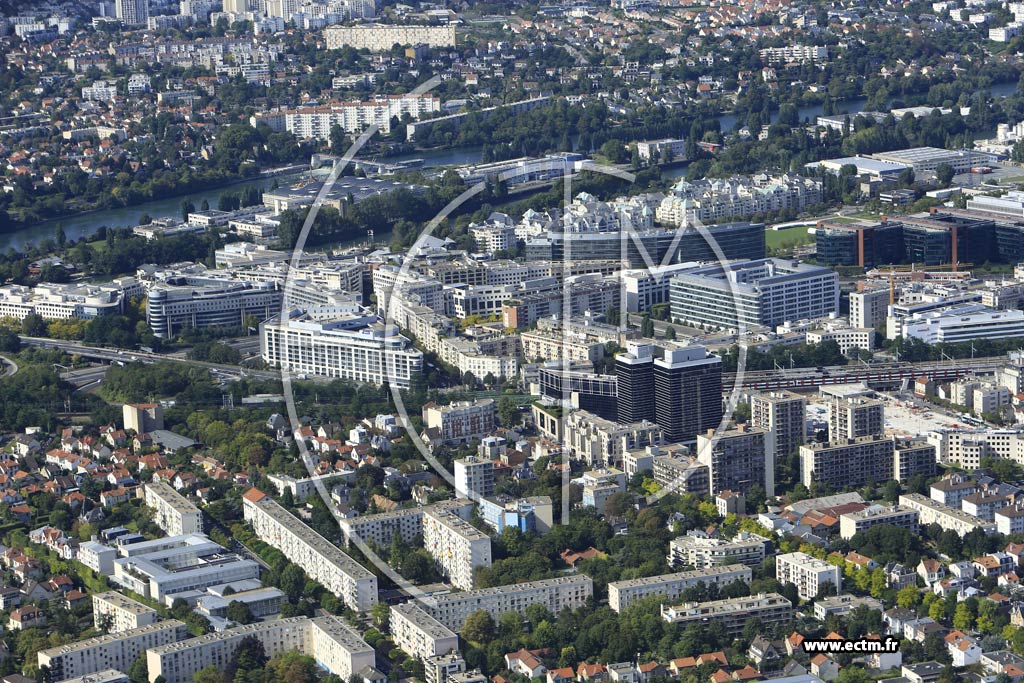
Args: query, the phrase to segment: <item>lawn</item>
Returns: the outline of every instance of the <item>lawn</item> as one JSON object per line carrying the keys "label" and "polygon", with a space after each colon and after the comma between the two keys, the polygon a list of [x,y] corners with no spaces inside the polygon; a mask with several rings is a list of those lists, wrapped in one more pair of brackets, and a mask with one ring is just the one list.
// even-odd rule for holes
{"label": "lawn", "polygon": [[780,230],[766,230],[765,235],[766,247],[770,249],[775,249],[786,247],[798,246],[814,242],[815,237],[807,232],[809,226],[798,226]]}

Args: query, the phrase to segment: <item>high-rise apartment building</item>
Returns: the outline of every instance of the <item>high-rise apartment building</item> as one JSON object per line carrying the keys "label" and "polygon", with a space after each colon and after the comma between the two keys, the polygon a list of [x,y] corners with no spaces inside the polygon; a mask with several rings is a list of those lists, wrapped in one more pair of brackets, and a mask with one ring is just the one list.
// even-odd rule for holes
{"label": "high-rise apartment building", "polygon": [[806,434],[806,400],[803,396],[787,391],[772,391],[757,395],[751,398],[751,424],[774,434],[774,455],[776,459],[791,455],[804,443]]}
{"label": "high-rise apartment building", "polygon": [[115,9],[116,17],[126,26],[146,26],[149,16],[149,7],[148,0],[115,0]]}
{"label": "high-rise apartment building", "polygon": [[697,437],[697,456],[699,461],[709,468],[710,494],[714,495],[727,490],[747,494],[754,485],[762,487],[768,497],[774,496],[775,448],[771,432],[741,424],[734,429],[723,431],[716,435],[713,429]]}
{"label": "high-rise apartment building", "polygon": [[829,405],[829,439],[835,442],[867,436],[881,435],[884,430],[884,403],[879,400],[859,396],[833,400]]}

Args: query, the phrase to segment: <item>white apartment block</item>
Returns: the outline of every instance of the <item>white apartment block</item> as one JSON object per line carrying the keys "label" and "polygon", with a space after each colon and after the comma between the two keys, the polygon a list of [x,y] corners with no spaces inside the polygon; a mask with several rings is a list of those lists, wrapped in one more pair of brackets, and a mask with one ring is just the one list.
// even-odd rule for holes
{"label": "white apartment block", "polygon": [[423,354],[412,346],[411,341],[399,333],[397,326],[368,321],[361,316],[357,322],[347,319],[320,321],[304,317],[283,322],[276,318],[260,325],[261,356],[268,364],[297,373],[342,379],[377,385],[388,383],[401,388],[409,388],[412,377],[423,370]]}
{"label": "white apartment block", "polygon": [[112,102],[116,98],[117,94],[116,84],[108,82],[104,80],[97,80],[90,86],[81,89],[82,100]]}
{"label": "white apartment block", "polygon": [[213,666],[222,671],[226,668],[239,644],[244,638],[253,637],[260,641],[268,658],[290,651],[298,651],[315,659],[318,664],[345,681],[365,667],[372,667],[375,662],[374,650],[354,631],[333,615],[318,618],[298,617],[251,624],[149,649],[146,653],[150,683],[161,677],[169,683],[189,683],[200,670],[208,666]]}
{"label": "white apartment block", "polygon": [[1024,533],[1024,504],[1018,502],[995,511],[994,517],[996,526],[998,532],[1005,535]]}
{"label": "white apartment block", "polygon": [[127,674],[114,669],[107,669],[102,671],[65,680],[59,683],[129,683],[130,680]]}
{"label": "white apartment block", "polygon": [[885,524],[907,529],[916,535],[918,528],[919,513],[915,510],[898,506],[888,507],[873,506],[857,512],[847,513],[840,516],[840,537],[847,541],[858,533],[864,532],[876,525]]}
{"label": "white apartment block", "polygon": [[442,406],[431,402],[424,405],[422,412],[424,426],[428,430],[437,430],[437,437],[443,442],[464,442],[482,438],[490,434],[495,429],[496,411],[496,402],[492,399],[481,399],[472,402],[464,401]]}
{"label": "white apartment block", "polygon": [[604,354],[604,345],[596,341],[590,341],[565,333],[548,333],[537,331],[520,333],[520,339],[523,351],[523,358],[530,362],[534,362],[539,359],[543,361],[560,361],[564,360],[574,363],[586,363],[600,360]]}
{"label": "white apartment block", "polygon": [[496,620],[502,615],[509,612],[522,614],[527,607],[533,604],[542,605],[552,614],[557,616],[563,609],[576,609],[585,605],[593,595],[593,580],[586,575],[570,575],[556,578],[483,589],[472,590],[431,597],[425,602],[424,609],[449,629],[460,631],[469,615],[478,610],[485,610]]}
{"label": "white apartment block", "polygon": [[169,536],[178,536],[203,532],[202,514],[200,510],[166,482],[150,482],[144,486],[144,498],[146,505],[154,510],[154,522]]}
{"label": "white apartment block", "polygon": [[661,605],[661,616],[667,623],[680,624],[683,629],[690,624],[704,626],[710,623],[720,623],[731,637],[741,636],[747,623],[752,619],[758,619],[765,629],[772,628],[788,623],[792,618],[793,606],[788,599],[777,593],[763,593],[749,596],[669,606]]}
{"label": "white apartment block", "polygon": [[792,583],[797,587],[799,596],[806,600],[813,599],[825,584],[831,584],[830,591],[834,591],[838,595],[842,588],[842,579],[840,569],[834,565],[801,552],[794,552],[776,556],[776,579],[782,583]]}
{"label": "white apartment block", "polygon": [[135,629],[158,622],[158,616],[156,610],[113,590],[92,595],[94,626],[99,630],[106,628],[106,633],[118,633]]}
{"label": "white apartment block", "polygon": [[317,485],[324,485],[329,489],[340,480],[355,476],[353,470],[346,470],[297,479],[286,474],[268,474],[267,478],[276,488],[280,496],[287,490],[292,493],[293,500],[297,503],[302,503],[311,495],[317,492]]}
{"label": "white apartment block", "polygon": [[359,26],[347,27],[332,26],[324,30],[327,49],[339,49],[349,45],[355,49],[367,49],[373,52],[390,51],[395,44],[406,46],[411,45],[425,45],[431,47],[454,47],[456,43],[456,34],[454,25],[441,26],[364,24]]}
{"label": "white apartment block", "polygon": [[871,351],[875,349],[875,338],[876,332],[874,328],[867,328],[832,326],[828,326],[823,329],[807,330],[806,335],[807,344],[819,344],[825,341],[835,341],[839,347],[841,352],[845,354],[854,348]]}
{"label": "white apartment block", "polygon": [[391,606],[389,623],[392,636],[396,645],[408,654],[421,660],[426,660],[431,657],[446,655],[459,650],[458,635],[413,602]]}
{"label": "white apartment block", "polygon": [[373,101],[359,102],[339,102],[321,106],[259,112],[251,117],[250,122],[253,127],[266,123],[272,130],[292,132],[298,139],[311,139],[328,140],[332,127],[337,126],[349,133],[358,133],[375,126],[385,133],[390,132],[392,118],[401,118],[406,115],[416,119],[440,111],[440,101],[437,96],[426,94],[406,94],[402,95],[378,96]]}
{"label": "white apartment block", "polygon": [[491,496],[494,492],[494,464],[492,460],[476,456],[469,456],[464,458],[456,459],[453,463],[455,481],[456,495],[462,497],[469,497],[473,498]]}
{"label": "white apartment block", "polygon": [[440,502],[428,507],[403,508],[387,512],[363,515],[340,520],[339,524],[346,544],[350,546],[358,540],[382,549],[389,548],[396,533],[406,543],[412,543],[423,534],[423,515],[429,509],[448,512],[468,521],[472,516],[474,502],[465,498]]}
{"label": "white apartment block", "polygon": [[752,579],[752,568],[739,564],[728,565],[622,581],[608,583],[609,607],[619,613],[635,601],[652,596],[662,596],[667,603],[678,599],[684,591],[699,584],[724,586],[735,581],[749,583]]}
{"label": "white apartment block", "polygon": [[479,567],[489,567],[492,561],[490,536],[473,527],[470,523],[447,511],[427,510],[423,518],[423,545],[436,561],[441,571],[455,587],[465,590],[472,590],[474,583],[474,570]]}
{"label": "white apartment block", "polygon": [[852,292],[849,296],[849,321],[852,327],[859,328],[881,328],[885,325],[890,294],[887,288],[878,288]]}
{"label": "white apartment block", "polygon": [[302,568],[311,579],[317,581],[355,611],[368,611],[377,602],[378,596],[376,576],[288,512],[268,496],[253,487],[243,497],[243,511],[245,521],[251,524],[258,537],[278,549],[290,560]]}
{"label": "white apartment block", "polygon": [[584,410],[575,410],[563,420],[564,437],[563,442],[571,458],[582,461],[592,467],[603,467],[619,462],[626,452],[661,442],[661,428],[655,423],[646,420],[629,424],[625,424],[604,418]]}
{"label": "white apartment block", "polygon": [[659,223],[678,226],[692,224],[694,220],[711,221],[749,217],[759,213],[768,213],[788,209],[801,210],[822,201],[822,188],[820,180],[790,175],[774,177],[761,174],[750,178],[738,177],[722,179],[680,180],[656,208],[656,217]]}
{"label": "white apartment block", "polygon": [[747,532],[742,532],[732,540],[709,537],[705,534],[693,531],[685,535],[674,539],[670,542],[668,560],[671,567],[691,566],[698,569],[739,564],[755,567],[760,567],[765,558],[767,539]]}
{"label": "white apartment block", "polygon": [[995,533],[997,529],[996,524],[967,513],[959,509],[953,509],[920,494],[912,493],[899,496],[899,506],[916,510],[919,514],[919,521],[920,525],[937,524],[944,530],[952,530],[962,537],[972,531],[980,529],[987,534]]}
{"label": "white apartment block", "polygon": [[127,631],[97,637],[69,644],[41,650],[36,654],[39,668],[47,667],[54,680],[61,681],[110,669],[126,672],[136,659],[148,649],[180,641],[188,637],[188,632],[184,623],[176,620],[167,620]]}
{"label": "white apartment block", "polygon": [[937,459],[941,462],[955,463],[967,470],[975,470],[980,468],[982,459],[989,457],[1012,460],[1018,463],[1024,463],[1024,432],[1008,429],[973,429],[971,430],[941,430],[929,433],[927,437],[928,443],[935,447]]}
{"label": "white apartment block", "polygon": [[803,63],[810,62],[814,63],[828,61],[828,46],[821,46],[790,45],[778,48],[766,48],[760,50],[760,56],[763,63],[770,66],[787,64],[792,62]]}

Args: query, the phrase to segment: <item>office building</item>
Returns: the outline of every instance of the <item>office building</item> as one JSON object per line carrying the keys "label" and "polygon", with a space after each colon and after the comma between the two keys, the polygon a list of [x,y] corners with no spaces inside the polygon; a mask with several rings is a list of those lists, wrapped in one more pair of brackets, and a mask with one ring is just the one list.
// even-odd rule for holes
{"label": "office building", "polygon": [[779,259],[760,259],[711,265],[673,276],[670,291],[672,320],[701,328],[707,326],[729,330],[762,326],[773,328],[787,321],[821,318],[839,310],[838,274],[828,268]]}
{"label": "office building", "polygon": [[996,523],[989,522],[956,508],[952,508],[917,493],[903,494],[899,499],[899,506],[915,510],[919,513],[919,525],[937,524],[944,530],[952,530],[962,537],[971,531],[980,530],[987,535],[997,532]]}
{"label": "office building", "polygon": [[410,655],[424,661],[433,658],[459,652],[458,636],[412,601],[390,607],[390,629],[395,645]]}
{"label": "office building", "polygon": [[377,385],[389,384],[401,388],[409,388],[412,377],[423,371],[423,353],[412,346],[412,341],[401,335],[397,326],[377,322],[376,316],[359,314],[322,321],[304,313],[283,323],[278,316],[260,325],[261,356],[270,365],[296,373],[342,379]]}
{"label": "office building", "polygon": [[471,590],[474,586],[474,569],[491,566],[491,548],[490,537],[456,515],[446,511],[427,510],[423,517],[423,547],[432,555],[441,572],[455,587],[465,590]]}
{"label": "office building", "polygon": [[618,409],[617,418],[620,423],[632,423],[644,420],[654,421],[655,417],[653,349],[652,345],[629,341],[626,352],[618,354],[615,358],[618,398]]}
{"label": "office building", "polygon": [[802,395],[784,391],[772,391],[754,395],[751,399],[751,425],[772,433],[774,437],[774,456],[777,460],[795,453],[806,437],[806,400]]}
{"label": "office building", "polygon": [[202,534],[194,533],[120,545],[118,549],[120,556],[114,562],[113,582],[144,597],[159,601],[170,606],[177,595],[184,592],[201,590],[214,585],[259,578],[260,566],[255,562],[228,551]]}
{"label": "office building", "polygon": [[667,603],[677,599],[688,589],[702,584],[722,587],[735,581],[749,583],[752,579],[751,568],[740,564],[733,564],[663,575],[608,583],[609,607],[613,610],[620,613],[635,601],[652,596],[662,596]]}
{"label": "office building", "polygon": [[[651,263],[666,265],[699,261],[717,261],[718,255],[700,229],[688,225],[675,229],[642,229],[630,234],[625,241],[625,264],[630,268],[647,268]],[[531,237],[526,241],[526,258],[531,261],[544,261],[623,260],[623,240],[621,231],[598,232],[594,231],[580,232],[565,231],[562,221],[550,225],[544,234]],[[709,225],[704,228],[726,259],[761,259],[765,257],[764,224],[742,222]]]}
{"label": "office building", "polygon": [[135,629],[152,624],[157,622],[159,617],[156,610],[114,591],[108,591],[92,595],[94,627],[98,630],[108,633],[118,633]]}
{"label": "office building", "polygon": [[40,668],[46,667],[54,680],[61,681],[110,669],[126,672],[136,659],[148,649],[180,641],[188,637],[188,630],[183,622],[172,619],[113,634],[104,635],[65,645],[40,650],[37,654],[37,663]]}
{"label": "office building", "polygon": [[665,349],[662,357],[653,361],[655,421],[661,428],[665,440],[669,442],[689,442],[708,429],[717,428],[722,418],[722,377],[721,358],[709,353],[704,346],[685,346]]}
{"label": "office building", "polygon": [[148,403],[146,404],[126,404],[122,405],[124,429],[133,431],[139,435],[146,434],[154,430],[159,430],[164,428],[163,410],[161,405],[157,403]]}
{"label": "office building", "polygon": [[887,221],[873,224],[845,223],[834,221],[822,221],[815,231],[817,260],[825,265],[834,266],[854,266],[870,268],[902,261],[904,251],[902,223]]}
{"label": "office building", "polygon": [[168,536],[179,536],[203,532],[202,514],[198,508],[168,484],[162,481],[148,483],[144,485],[144,499],[147,506],[153,509],[154,513],[153,520]]}
{"label": "office building", "polygon": [[649,312],[654,305],[669,303],[670,276],[698,267],[700,263],[694,262],[685,262],[672,265],[633,270],[626,270],[619,273],[625,293],[625,298],[624,302],[625,310],[631,313],[640,313]]}
{"label": "office building", "polygon": [[172,338],[187,328],[197,329],[214,328],[242,330],[246,326],[248,318],[261,322],[280,312],[282,293],[273,282],[249,282],[216,278],[183,278],[181,284],[174,280],[158,283],[149,290],[146,302],[147,324],[158,338]]}
{"label": "office building", "polygon": [[442,443],[463,443],[488,436],[495,429],[496,411],[496,402],[492,399],[480,399],[475,401],[455,402],[442,406],[432,402],[425,404],[422,411],[423,422],[428,436]]}
{"label": "office building", "polygon": [[294,650],[313,658],[316,663],[331,673],[346,681],[353,675],[375,664],[375,651],[354,631],[333,615],[315,618],[295,617],[251,624],[151,648],[146,653],[150,683],[154,683],[160,677],[168,683],[189,683],[199,671],[210,665],[222,671],[226,669],[239,645],[245,638],[254,638],[260,642],[266,655],[271,657]]}
{"label": "office building", "polygon": [[327,50],[340,49],[347,46],[357,50],[366,49],[372,52],[383,52],[390,51],[394,45],[424,45],[429,47],[450,48],[456,46],[456,33],[454,25],[439,26],[363,24],[356,26],[332,26],[324,29]]}
{"label": "office building", "polygon": [[721,623],[729,637],[736,638],[741,636],[747,623],[753,619],[757,619],[764,629],[772,629],[788,623],[793,617],[793,605],[782,595],[775,593],[763,593],[757,595],[704,602],[687,603],[671,606],[661,605],[661,616],[666,622],[679,625],[684,628],[691,624],[706,625],[710,623]]}
{"label": "office building", "polygon": [[670,541],[668,561],[671,567],[689,566],[698,569],[728,565],[742,564],[752,567],[760,567],[766,556],[766,551],[770,546],[770,542],[765,538],[746,532],[741,532],[732,540],[710,537],[699,531],[691,531],[684,535]]}
{"label": "office building", "polygon": [[714,495],[727,490],[747,494],[755,484],[763,488],[769,498],[774,497],[775,451],[772,432],[742,424],[733,429],[724,430],[716,435],[712,428],[707,434],[698,436],[696,448],[698,461],[707,466],[710,481],[709,494]]}
{"label": "office building", "polygon": [[377,578],[334,545],[293,516],[268,496],[254,488],[243,494],[243,512],[245,521],[251,524],[258,537],[278,549],[291,561],[304,570],[308,577],[318,582],[355,611],[368,611],[377,601]]}
{"label": "office building", "polygon": [[843,399],[837,398],[829,403],[829,437],[831,441],[836,442],[868,436],[877,436],[882,434],[884,430],[884,403],[880,400],[863,397],[850,397]]}
{"label": "office building", "polygon": [[899,506],[885,507],[875,505],[856,512],[846,513],[840,516],[840,537],[847,541],[858,533],[862,533],[877,525],[890,525],[906,529],[916,536],[918,528],[919,513],[915,510],[904,508]]}
{"label": "office building", "polygon": [[776,556],[776,579],[782,583],[792,583],[797,587],[799,596],[807,601],[813,599],[828,585],[828,592],[837,595],[841,592],[842,586],[841,571],[839,567],[801,552],[795,552]]}
{"label": "office building", "polygon": [[893,479],[894,455],[895,444],[892,439],[874,436],[863,436],[830,443],[812,443],[799,447],[801,482],[808,487],[815,483],[837,490],[885,482]]}
{"label": "office building", "polygon": [[462,497],[476,498],[494,495],[494,464],[492,460],[474,456],[454,460],[454,468],[456,495]]}
{"label": "office building", "polygon": [[537,389],[531,392],[557,401],[567,400],[573,409],[589,412],[609,420],[616,420],[618,416],[618,383],[616,375],[599,375],[588,370],[565,366],[558,362],[548,362],[537,369]]}
{"label": "office building", "polygon": [[469,615],[478,610],[485,610],[497,621],[501,615],[510,612],[522,614],[527,607],[533,604],[542,605],[552,614],[557,616],[563,609],[576,609],[585,605],[593,595],[593,580],[586,575],[571,575],[550,579],[430,596],[423,604],[423,608],[446,627],[455,631],[460,631]]}
{"label": "office building", "polygon": [[997,161],[998,157],[993,154],[971,150],[950,150],[932,147],[919,147],[872,154],[871,157],[885,162],[903,164],[912,168],[917,175],[927,171],[934,171],[941,165],[948,165],[957,173],[969,172],[972,167],[983,165]]}

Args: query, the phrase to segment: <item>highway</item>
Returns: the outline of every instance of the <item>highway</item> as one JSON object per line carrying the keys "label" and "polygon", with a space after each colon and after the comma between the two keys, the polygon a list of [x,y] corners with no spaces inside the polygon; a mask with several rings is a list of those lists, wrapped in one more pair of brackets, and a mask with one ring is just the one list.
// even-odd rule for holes
{"label": "highway", "polygon": [[129,351],[89,346],[80,342],[21,336],[22,345],[34,347],[59,350],[70,355],[97,360],[125,364],[138,361],[148,363],[163,361],[176,362],[198,367],[202,367],[221,372],[261,379],[275,380],[280,379],[281,373],[275,370],[258,370],[231,365],[192,360],[181,354],[162,354],[139,351]]}

